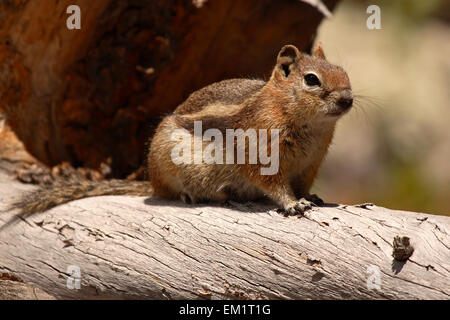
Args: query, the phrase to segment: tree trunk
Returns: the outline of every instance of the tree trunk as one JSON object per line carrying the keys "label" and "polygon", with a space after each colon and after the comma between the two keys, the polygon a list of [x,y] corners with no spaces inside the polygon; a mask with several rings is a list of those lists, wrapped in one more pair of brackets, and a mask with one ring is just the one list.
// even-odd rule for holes
{"label": "tree trunk", "polygon": [[[319,0],[298,1],[292,0],[183,0],[125,0],[121,1],[101,0],[80,0],[75,2],[81,8],[81,30],[70,30],[66,27],[67,7],[73,4],[73,0],[11,0],[0,2],[0,106],[7,115],[9,124],[34,157],[48,165],[54,165],[66,160],[76,166],[98,167],[105,159],[112,158],[114,176],[121,177],[139,167],[143,163],[147,140],[161,116],[173,110],[192,92],[210,83],[233,77],[267,77],[275,62],[277,52],[284,44],[293,43],[303,50],[309,50],[318,26],[326,10]],[[331,11],[339,0],[328,0],[323,2]]]}
{"label": "tree trunk", "polygon": [[[450,217],[391,210],[371,205],[363,206],[326,205],[308,212],[305,217],[286,217],[276,212],[273,205],[251,203],[245,204],[234,203],[226,207],[207,205],[191,206],[149,198],[115,196],[83,199],[28,218],[0,231],[0,271],[14,276],[58,298],[96,299],[117,298],[170,299],[426,299],[450,299]],[[5,176],[0,176],[0,211],[18,194],[33,187],[20,184]],[[408,260],[402,262],[392,259],[393,240],[396,235],[410,237],[414,252]],[[72,272],[79,269],[81,281],[80,290],[76,290],[77,278]],[[8,212],[0,215],[1,225],[10,218],[14,213]]]}

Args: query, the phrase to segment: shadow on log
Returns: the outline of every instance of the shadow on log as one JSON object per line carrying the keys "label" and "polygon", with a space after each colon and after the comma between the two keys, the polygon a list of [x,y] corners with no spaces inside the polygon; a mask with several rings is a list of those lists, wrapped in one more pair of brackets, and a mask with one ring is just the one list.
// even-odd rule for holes
{"label": "shadow on log", "polygon": [[[167,202],[150,198],[114,196],[78,200],[31,217],[0,231],[0,272],[6,272],[58,298],[94,299],[121,298],[166,299],[450,299],[450,218],[420,213],[397,211],[371,205],[355,206],[329,205],[307,212],[305,217],[285,217],[276,212],[274,206],[254,203],[241,204],[231,203],[228,207],[212,206],[186,206],[178,202]],[[17,196],[33,187],[15,182],[11,177],[0,175],[0,211]],[[403,263],[393,259],[393,241],[396,235],[409,237],[415,253]],[[80,290],[68,289],[75,283],[69,272],[79,267],[81,277]],[[12,217],[13,213],[8,212],[0,214],[0,225]]]}

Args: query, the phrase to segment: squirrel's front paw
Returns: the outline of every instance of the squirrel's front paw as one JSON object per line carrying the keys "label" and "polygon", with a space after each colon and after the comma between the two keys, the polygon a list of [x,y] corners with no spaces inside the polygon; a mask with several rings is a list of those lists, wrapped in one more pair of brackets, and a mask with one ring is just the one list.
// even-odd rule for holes
{"label": "squirrel's front paw", "polygon": [[311,209],[314,206],[316,206],[313,202],[309,201],[304,198],[301,199],[297,201],[294,201],[288,205],[284,207],[284,210],[287,215],[299,215],[297,214],[303,215],[304,212]]}

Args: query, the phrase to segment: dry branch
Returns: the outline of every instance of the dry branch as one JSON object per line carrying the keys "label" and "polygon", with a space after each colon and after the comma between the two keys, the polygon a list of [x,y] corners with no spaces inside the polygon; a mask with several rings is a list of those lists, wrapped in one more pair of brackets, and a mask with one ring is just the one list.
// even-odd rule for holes
{"label": "dry branch", "polygon": [[[375,206],[360,207],[356,206],[330,205],[310,211],[303,218],[282,216],[270,205],[232,203],[229,207],[211,206],[185,206],[178,202],[168,202],[152,199],[116,196],[85,199],[73,202],[21,221],[0,232],[0,271],[15,275],[26,283],[37,287],[58,298],[82,298],[210,299],[247,298],[296,299],[386,298],[395,299],[450,299],[450,260],[449,217],[391,210]],[[0,176],[0,211],[17,195],[30,187],[16,182],[6,176]],[[408,236],[415,250],[409,260],[403,263],[392,259],[392,243],[395,235]],[[81,290],[67,289],[68,268],[71,264],[81,269]],[[368,290],[367,283],[369,265],[380,269],[380,290]],[[2,224],[12,216],[11,212],[0,215]]]}

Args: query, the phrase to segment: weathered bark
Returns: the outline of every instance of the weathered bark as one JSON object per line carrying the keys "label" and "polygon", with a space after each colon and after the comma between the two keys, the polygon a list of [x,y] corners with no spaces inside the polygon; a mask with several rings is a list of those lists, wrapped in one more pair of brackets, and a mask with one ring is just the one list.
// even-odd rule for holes
{"label": "weathered bark", "polygon": [[6,280],[0,280],[0,300],[54,300],[55,298],[49,295],[43,291],[38,288],[36,288],[21,282]]}
{"label": "weathered bark", "polygon": [[[111,157],[115,176],[123,176],[142,165],[145,152],[145,143],[161,115],[171,111],[193,91],[213,82],[234,77],[267,77],[280,47],[288,42],[308,51],[323,14],[314,6],[319,0],[298,1],[292,0],[210,0],[206,1],[170,0],[125,0],[121,1],[101,0],[78,0],[82,15],[81,30],[66,29],[67,7],[75,2],[71,0],[11,0],[0,2],[0,108],[6,112],[10,125],[33,155],[49,166],[66,160],[76,166],[98,167],[100,163]],[[337,0],[323,1],[330,11],[336,6]]]}
{"label": "weathered bark", "polygon": [[[152,199],[115,196],[79,200],[27,219],[0,231],[0,272],[6,272],[59,298],[74,298],[217,299],[241,298],[256,299],[364,299],[368,298],[409,299],[450,299],[450,218],[420,213],[396,211],[374,206],[357,206],[329,205],[309,211],[305,217],[284,217],[273,210],[274,206],[258,204],[233,204],[227,207],[213,206],[185,206],[178,202],[168,202]],[[392,259],[392,243],[395,235],[409,236],[415,251],[406,263]],[[19,193],[32,187],[13,182],[11,178],[0,177],[0,211]],[[67,288],[68,269],[70,265],[79,267],[81,272],[81,290],[71,290]],[[374,266],[380,269],[380,290],[368,290],[367,283]],[[12,212],[0,214],[0,223],[4,223],[12,216]]]}

